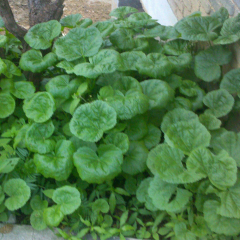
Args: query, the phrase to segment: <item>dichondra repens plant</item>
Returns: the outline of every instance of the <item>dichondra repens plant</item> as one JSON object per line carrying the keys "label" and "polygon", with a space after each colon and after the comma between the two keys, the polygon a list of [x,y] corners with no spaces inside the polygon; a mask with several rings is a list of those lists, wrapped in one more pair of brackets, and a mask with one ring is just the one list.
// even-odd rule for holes
{"label": "dichondra repens plant", "polygon": [[[80,239],[90,232],[95,240],[99,235],[103,240],[113,236],[140,238],[183,240],[238,239],[240,232],[240,150],[239,119],[229,124],[240,111],[240,69],[225,70],[233,58],[231,44],[238,44],[240,37],[240,15],[230,18],[226,9],[222,8],[210,16],[203,16],[198,12],[181,20],[174,26],[162,26],[145,13],[138,13],[136,9],[129,7],[122,7],[111,11],[112,20],[94,23],[89,19],[82,19],[80,14],[67,16],[60,21],[53,20],[33,26],[24,37],[31,50],[22,53],[20,41],[5,29],[2,20],[0,26],[6,33],[0,36],[0,46],[4,51],[0,64],[0,220],[5,223],[11,213],[15,214],[19,223],[32,225],[37,230],[58,226],[59,234],[66,239]],[[26,78],[29,71],[40,76],[41,82],[36,86]],[[64,35],[65,28],[71,29]]]}

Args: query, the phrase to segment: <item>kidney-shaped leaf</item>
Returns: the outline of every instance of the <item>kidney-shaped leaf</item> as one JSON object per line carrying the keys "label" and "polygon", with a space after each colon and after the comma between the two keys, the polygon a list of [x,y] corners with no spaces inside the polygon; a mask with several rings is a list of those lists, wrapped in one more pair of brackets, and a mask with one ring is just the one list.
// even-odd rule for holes
{"label": "kidney-shaped leaf", "polygon": [[23,109],[27,117],[33,120],[38,123],[42,123],[50,119],[54,112],[55,108],[55,102],[51,94],[47,92],[37,92],[39,93],[35,93],[32,98],[24,100]]}
{"label": "kidney-shaped leaf", "polygon": [[64,186],[60,188],[58,188],[54,191],[53,195],[52,200],[60,206],[61,206],[60,208],[61,212],[65,215],[71,214],[79,207],[81,203],[81,199],[79,191],[74,187],[68,186]]}
{"label": "kidney-shaped leaf", "polygon": [[57,227],[62,221],[64,217],[64,215],[61,211],[61,206],[55,206],[57,205],[50,207],[45,209],[43,213],[44,222],[45,222],[47,226],[52,227]]}
{"label": "kidney-shaped leaf", "polygon": [[166,82],[159,80],[152,79],[150,80],[146,80],[142,82],[141,81],[142,90],[143,88],[143,93],[149,97],[149,109],[158,108],[164,108],[174,97],[174,91]]}
{"label": "kidney-shaped leaf", "polygon": [[79,148],[77,152],[74,155],[74,164],[82,180],[86,181],[90,183],[96,183],[100,184],[104,182],[112,179],[118,175],[121,171],[121,167],[123,160],[122,150],[111,144],[109,145],[100,145],[96,153],[93,149],[87,147]]}
{"label": "kidney-shaped leaf", "polygon": [[53,66],[56,62],[57,61],[57,57],[56,54],[51,52],[47,54],[43,57],[41,52],[38,50],[31,49],[23,54],[22,55],[20,61],[20,67],[25,71],[30,71],[35,73],[39,73],[45,70],[49,67]]}
{"label": "kidney-shaped leaf", "polygon": [[47,178],[53,178],[57,180],[58,181],[63,181],[67,179],[71,173],[73,168],[73,161],[72,157],[75,150],[74,146],[72,142],[67,140],[61,140],[56,144],[55,149],[55,151],[51,153],[43,155],[41,154],[35,154],[34,157],[34,162],[37,168],[37,171]]}
{"label": "kidney-shaped leaf", "polygon": [[62,26],[70,28],[75,28],[79,22],[82,17],[82,15],[80,14],[72,14],[70,15],[69,15],[61,19],[60,22]]}
{"label": "kidney-shaped leaf", "polygon": [[194,69],[196,76],[203,80],[207,82],[212,82],[210,81],[218,80],[221,76],[221,70],[220,66],[223,65],[227,64],[231,61],[232,57],[232,52],[226,48],[225,48],[221,46],[214,46],[198,53],[195,58],[195,64]]}
{"label": "kidney-shaped leaf", "polygon": [[[158,175],[155,175],[153,179],[150,183],[149,190],[148,188],[148,193],[151,199],[156,208],[160,210],[164,210],[168,212],[180,212],[185,206],[188,203],[189,199],[192,195],[189,191],[181,188],[178,188],[176,184],[173,184],[162,181]],[[175,197],[172,201],[171,199],[173,195],[175,195]]]}
{"label": "kidney-shaped leaf", "polygon": [[5,205],[10,211],[14,211],[24,206],[29,199],[30,197],[31,192],[29,187],[24,180],[20,179],[9,179],[4,185],[4,192],[10,197],[5,200]]}
{"label": "kidney-shaped leaf", "polygon": [[234,103],[234,99],[233,97],[227,90],[223,89],[218,89],[220,90],[215,90],[207,93],[205,97],[203,98],[203,102],[209,109],[205,112],[211,114],[218,118],[226,115],[232,110]]}
{"label": "kidney-shaped leaf", "polygon": [[104,102],[99,100],[90,103],[84,104],[77,108],[73,115],[73,117],[70,123],[70,129],[73,134],[81,139],[85,141],[96,142],[102,138],[104,132],[112,128],[116,125],[116,119],[117,115],[114,109]]}
{"label": "kidney-shaped leaf", "polygon": [[24,39],[29,45],[31,47],[35,49],[46,49],[51,47],[53,39],[60,35],[61,29],[61,24],[56,20],[51,20],[51,21],[40,23],[35,25],[31,28],[28,31],[24,38]]}
{"label": "kidney-shaped leaf", "polygon": [[13,88],[11,89],[11,93],[17,98],[22,99],[31,98],[35,91],[35,87],[32,82],[24,81],[17,81],[19,82],[14,82]]}
{"label": "kidney-shaped leaf", "polygon": [[55,146],[55,141],[50,139],[49,139],[52,135],[54,131],[54,126],[52,122],[53,121],[48,121],[44,123],[33,123],[28,129],[26,133],[25,139],[27,148],[31,151],[34,152],[38,153],[43,154],[53,151]]}
{"label": "kidney-shaped leaf", "polygon": [[98,29],[94,27],[91,27],[86,29],[82,28],[75,28],[69,31],[69,33],[65,36],[58,39],[55,43],[56,53],[58,57],[63,58],[69,61],[72,61],[81,58],[82,56],[89,57],[94,55],[98,52],[100,47],[101,47],[103,41],[100,33]]}

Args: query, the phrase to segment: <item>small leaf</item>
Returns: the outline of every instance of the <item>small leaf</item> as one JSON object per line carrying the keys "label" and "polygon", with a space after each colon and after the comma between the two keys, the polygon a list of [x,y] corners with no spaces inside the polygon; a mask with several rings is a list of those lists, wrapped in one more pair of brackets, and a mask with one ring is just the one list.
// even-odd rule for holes
{"label": "small leaf", "polygon": [[77,26],[79,22],[82,17],[82,15],[80,14],[72,14],[70,15],[69,15],[61,19],[60,22],[62,26],[70,28],[74,28],[77,27]]}
{"label": "small leaf", "polygon": [[61,212],[65,215],[71,214],[76,210],[77,210],[81,203],[81,199],[79,191],[76,188],[68,186],[62,186],[64,187],[58,188],[54,191],[53,196],[52,198],[54,202],[58,204],[60,207]]}
{"label": "small leaf", "polygon": [[22,99],[31,98],[34,93],[36,89],[32,82],[22,81],[17,81],[19,82],[14,82],[13,88],[11,89],[11,93],[17,98]]}
{"label": "small leaf", "polygon": [[35,49],[43,49],[43,50],[51,47],[53,39],[60,35],[61,30],[61,26],[59,22],[55,20],[52,20],[50,21],[37,24],[30,28],[24,38],[24,39],[30,46],[31,47]]}
{"label": "small leaf", "polygon": [[0,118],[5,118],[9,116],[14,112],[15,108],[15,101],[10,94],[4,93],[0,93],[0,99],[1,105],[0,114]]}
{"label": "small leaf", "polygon": [[4,191],[8,196],[9,194],[9,198],[7,198],[5,202],[5,206],[11,211],[17,210],[18,209],[24,206],[29,199],[31,194],[30,188],[29,188],[24,180],[20,179],[9,179],[4,185]]}
{"label": "small leaf", "polygon": [[36,210],[31,214],[30,219],[31,226],[35,229],[39,231],[43,230],[47,228],[47,226],[44,220],[43,214],[43,210]]}
{"label": "small leaf", "polygon": [[109,209],[109,206],[106,200],[104,199],[99,199],[95,201],[92,205],[92,209],[93,211],[98,213],[99,215],[99,212],[106,213],[108,213]]}
{"label": "small leaf", "polygon": [[208,114],[211,114],[218,118],[226,115],[232,110],[234,103],[234,99],[231,94],[230,94],[224,89],[218,89],[220,90],[215,90],[207,93],[207,94],[203,99],[204,104],[211,109],[206,110],[207,115]]}
{"label": "small leaf", "polygon": [[57,227],[62,221],[64,217],[64,215],[61,211],[60,208],[62,207],[56,205],[45,209],[43,213],[44,222],[45,222],[47,226],[52,227]]}
{"label": "small leaf", "polygon": [[132,7],[124,6],[125,7],[121,7],[115,8],[115,9],[111,11],[109,15],[117,18],[121,18],[120,19],[125,17],[126,15],[131,13],[138,12],[138,10],[137,9]]}

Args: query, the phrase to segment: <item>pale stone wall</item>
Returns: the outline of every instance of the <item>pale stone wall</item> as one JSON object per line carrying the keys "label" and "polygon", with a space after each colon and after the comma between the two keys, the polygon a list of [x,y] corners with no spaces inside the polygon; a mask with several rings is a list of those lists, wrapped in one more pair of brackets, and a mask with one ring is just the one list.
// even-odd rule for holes
{"label": "pale stone wall", "polygon": [[230,16],[236,16],[239,12],[240,14],[240,0],[168,0],[169,3],[177,18],[180,19],[196,11],[201,11],[203,15],[207,15],[212,13],[213,12],[218,10],[219,8],[224,7],[229,11]]}

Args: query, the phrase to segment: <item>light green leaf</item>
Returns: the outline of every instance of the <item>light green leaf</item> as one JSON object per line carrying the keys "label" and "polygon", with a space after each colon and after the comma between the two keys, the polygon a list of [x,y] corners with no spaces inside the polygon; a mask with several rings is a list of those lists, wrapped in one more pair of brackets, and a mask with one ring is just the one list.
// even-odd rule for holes
{"label": "light green leaf", "polygon": [[46,92],[37,92],[39,93],[35,93],[32,98],[24,100],[23,109],[27,117],[33,120],[38,123],[42,123],[46,121],[51,118],[54,112],[55,108],[55,103],[53,98],[51,94]]}
{"label": "light green leaf", "polygon": [[40,196],[38,195],[36,195],[31,199],[30,204],[32,209],[35,210],[43,210],[48,207],[48,202],[46,200],[42,200]]}
{"label": "light green leaf", "polygon": [[139,11],[135,8],[127,6],[123,6],[125,7],[120,7],[116,8],[110,12],[109,16],[114,16],[112,17],[120,18],[120,19],[125,17],[126,15],[132,13],[137,12]]}
{"label": "light green leaf", "polygon": [[[180,212],[185,206],[188,203],[189,199],[192,195],[190,192],[184,189],[180,188],[178,188],[176,184],[173,184],[162,181],[158,175],[155,175],[153,179],[150,183],[150,185],[148,189],[148,193],[152,201],[156,208],[160,210],[164,210],[168,212]],[[172,201],[171,199],[173,195],[175,195],[175,197]]]}
{"label": "light green leaf", "polygon": [[213,135],[211,141],[211,146],[214,150],[217,154],[218,153],[222,150],[223,150],[227,151],[229,155],[233,158],[234,158],[237,163],[238,166],[240,166],[240,150],[239,152],[240,146],[240,135],[235,133],[236,132],[224,131],[222,132],[221,132],[217,135]]}
{"label": "light green leaf", "polygon": [[164,108],[174,97],[174,90],[165,82],[160,80],[154,79],[150,79],[152,80],[146,80],[142,82],[141,81],[142,90],[143,88],[143,93],[149,97],[149,109],[160,108]]}
{"label": "light green leaf", "polygon": [[34,157],[34,163],[37,167],[37,171],[42,174],[45,178],[53,178],[57,180],[58,181],[62,181],[67,180],[67,179],[71,173],[73,168],[73,159],[72,159],[75,149],[71,141],[65,140],[61,140],[56,144],[55,149],[55,151],[51,153],[43,155],[41,154],[35,154]]}
{"label": "light green leaf", "polygon": [[147,163],[148,168],[149,168],[154,175],[158,174],[161,179],[169,183],[175,183],[173,184],[184,183],[189,183],[194,182],[199,180],[204,177],[203,176],[202,174],[195,174],[184,167],[182,162],[184,157],[184,155],[182,151],[178,149],[174,148],[171,147],[166,144],[161,144],[151,150],[148,156]]}
{"label": "light green leaf", "polygon": [[99,100],[90,103],[84,104],[77,108],[73,115],[73,117],[70,123],[70,129],[73,134],[81,139],[85,141],[96,142],[102,138],[104,132],[112,128],[116,125],[116,119],[117,115],[114,109],[104,102]]}
{"label": "light green leaf", "polygon": [[77,28],[71,29],[67,35],[58,39],[55,43],[56,53],[58,57],[66,59],[68,61],[72,61],[81,58],[82,56],[89,57],[94,55],[98,52],[100,47],[101,47],[103,41],[100,33],[97,28],[93,27],[91,27],[86,29],[82,28]]}
{"label": "light green leaf", "polygon": [[20,159],[21,158],[9,158],[3,154],[2,155],[0,158],[0,173],[8,173],[12,172],[18,163]]}
{"label": "light green leaf", "polygon": [[197,83],[194,82],[190,80],[184,80],[179,88],[179,92],[184,95],[188,97],[193,97],[197,96],[198,93],[197,92],[198,87]]}
{"label": "light green leaf", "polygon": [[22,74],[20,69],[12,62],[8,60],[4,59],[3,60],[3,61],[6,65],[7,69],[6,70],[3,74],[9,78],[11,78],[15,75],[16,76],[21,76]]}
{"label": "light green leaf", "polygon": [[114,23],[110,21],[105,21],[103,22],[97,22],[95,25],[96,28],[100,31],[102,38],[106,38],[108,36],[115,30]]}
{"label": "light green leaf", "polygon": [[221,89],[225,89],[226,90],[230,93],[232,94],[236,94],[240,95],[240,68],[236,69],[234,69],[225,74],[221,82],[220,87]]}
{"label": "light green leaf", "polygon": [[235,160],[229,156],[227,152],[223,149],[218,155],[214,156],[213,161],[211,161],[207,167],[209,180],[210,180],[213,185],[222,190],[224,190],[232,186],[236,183],[237,177],[237,165]]}
{"label": "light green leaf", "polygon": [[164,50],[165,54],[170,55],[178,56],[187,52],[188,52],[189,42],[181,39],[177,39],[177,40],[170,41],[165,44],[164,45]]}
{"label": "light green leaf", "polygon": [[97,153],[90,148],[86,147],[79,148],[77,152],[74,155],[74,164],[82,180],[86,181],[89,183],[96,183],[100,184],[104,182],[104,181],[108,181],[112,179],[118,175],[121,171],[121,167],[123,160],[123,156],[121,150],[113,145],[100,145],[97,151]]}
{"label": "light green leaf", "polygon": [[83,63],[79,64],[74,67],[74,72],[76,75],[83,76],[89,78],[95,78],[101,74],[105,73],[109,73],[113,72],[117,69],[119,64],[121,64],[121,59],[120,55],[117,51],[110,49],[104,49],[100,51],[95,55],[89,59],[91,63]]}
{"label": "light green leaf", "polygon": [[[149,101],[147,96],[145,95],[140,91],[133,89],[134,90],[130,90],[124,94],[118,90],[114,91],[113,90],[113,95],[105,97],[105,101],[116,111],[118,117],[122,120],[126,120],[132,118],[138,114],[142,114],[146,112],[148,110],[149,106]],[[105,92],[105,88],[109,88],[110,87],[105,87],[101,90]]]}
{"label": "light green leaf", "polygon": [[153,178],[149,177],[147,178],[146,178],[142,181],[137,190],[136,193],[137,200],[142,203],[145,203],[147,209],[149,209],[151,211],[157,211],[157,209],[154,205],[151,198],[149,197],[148,192],[149,187],[151,182]]}
{"label": "light green leaf", "polygon": [[134,13],[129,16],[127,20],[132,23],[134,27],[143,28],[149,26],[154,26],[158,24],[156,24],[157,20],[152,19],[152,17],[148,14],[145,12],[136,12],[138,13]]}
{"label": "light green leaf", "polygon": [[218,80],[221,76],[221,67],[219,66],[227,64],[231,61],[232,57],[232,52],[226,48],[225,48],[221,46],[213,46],[205,50],[200,52],[196,55],[195,60],[194,73],[195,71],[196,76],[203,80],[207,82],[212,82],[210,81]]}
{"label": "light green leaf", "polygon": [[43,57],[42,53],[38,50],[34,50],[32,49],[22,54],[20,61],[20,67],[25,71],[30,71],[35,73],[39,73],[45,70],[49,67],[53,66],[56,62],[57,61],[57,57],[56,54],[51,52],[47,54]]}
{"label": "light green leaf", "polygon": [[92,205],[92,210],[95,212],[99,214],[99,212],[106,213],[108,213],[109,209],[109,205],[107,201],[104,199],[97,199]]}
{"label": "light green leaf", "polygon": [[221,125],[221,121],[214,116],[215,115],[204,113],[199,116],[199,121],[209,130],[214,130],[219,129]]}
{"label": "light green leaf", "polygon": [[184,153],[188,155],[193,150],[196,148],[201,147],[208,147],[210,143],[211,136],[207,129],[201,123],[196,120],[193,120],[189,121],[184,121],[175,123],[170,126],[165,134],[165,139],[168,144],[177,148],[181,149]]}
{"label": "light green leaf", "polygon": [[209,16],[204,17],[198,16],[194,17],[187,17],[177,23],[175,27],[178,32],[181,33],[181,38],[185,40],[196,41],[211,41],[217,38],[218,34],[214,31],[222,24],[217,20],[219,19]]}
{"label": "light green leaf", "polygon": [[30,221],[31,225],[34,229],[39,231],[43,230],[47,228],[47,226],[44,220],[43,214],[43,210],[37,210],[33,211],[33,212],[30,217]]}
{"label": "light green leaf", "polygon": [[190,111],[180,108],[173,109],[175,110],[170,111],[164,115],[163,120],[161,126],[162,131],[165,133],[166,133],[170,126],[176,123],[177,123],[194,120],[198,120],[198,117],[194,112]]}
{"label": "light green leaf", "polygon": [[14,112],[15,108],[15,101],[11,95],[7,93],[0,93],[0,99],[1,105],[0,114],[0,118],[5,118],[9,116]]}
{"label": "light green leaf", "polygon": [[220,33],[221,35],[220,37],[215,40],[214,39],[214,44],[230,44],[239,40],[240,38],[240,15],[239,13],[236,17],[232,17],[226,20],[223,24],[223,26]]}
{"label": "light green leaf", "polygon": [[131,175],[135,175],[139,173],[144,172],[146,169],[146,163],[148,155],[148,150],[143,142],[132,141],[131,143],[130,141],[130,146],[128,151],[125,155],[122,167],[123,172],[127,173]]}
{"label": "light green leaf", "polygon": [[158,53],[151,53],[144,59],[139,59],[139,61],[137,63],[136,67],[140,74],[146,75],[157,79],[160,78],[165,77],[171,74],[173,70],[173,65],[165,55]]}
{"label": "light green leaf", "polygon": [[61,212],[65,215],[72,214],[75,210],[79,209],[78,208],[81,204],[81,199],[79,191],[75,188],[70,186],[64,186],[60,188],[58,188],[54,191],[53,196],[52,198],[55,203],[57,203],[60,208]]}
{"label": "light green leaf", "polygon": [[52,122],[53,121],[48,121],[44,123],[34,123],[30,126],[26,132],[25,139],[27,148],[32,152],[43,154],[53,151],[55,146],[55,141],[51,139],[49,139],[52,135],[54,131],[55,128]]}
{"label": "light green leaf", "polygon": [[52,78],[45,86],[47,91],[56,99],[68,99],[70,98],[72,94],[76,92],[79,86],[82,82],[82,81],[78,79],[74,79],[70,81],[70,76],[68,75],[59,75],[59,76]]}
{"label": "light green leaf", "polygon": [[210,109],[206,110],[207,115],[208,114],[211,114],[218,118],[226,115],[232,110],[234,103],[234,99],[231,94],[229,94],[227,90],[223,89],[218,89],[220,90],[215,90],[207,93],[207,94],[203,99],[203,103]]}
{"label": "light green leaf", "polygon": [[134,51],[130,52],[125,52],[121,53],[122,63],[123,64],[119,70],[124,71],[132,70],[137,71],[137,70],[136,66],[138,61],[141,59],[145,59],[146,57],[146,56],[143,52],[139,51]]}
{"label": "light green leaf", "polygon": [[218,234],[223,234],[229,236],[234,236],[239,234],[240,232],[240,230],[238,226],[240,225],[240,220],[238,219],[224,217],[218,214],[217,215],[217,210],[220,206],[220,203],[214,200],[209,200],[205,202],[204,207],[204,218],[208,225],[210,229],[214,232]]}
{"label": "light green leaf", "polygon": [[148,132],[144,137],[142,140],[144,141],[144,143],[148,149],[150,149],[158,145],[160,141],[161,137],[161,133],[160,129],[156,127],[152,124],[148,124]]}
{"label": "light green leaf", "polygon": [[45,222],[47,226],[52,227],[57,227],[62,221],[64,217],[64,214],[60,211],[61,206],[55,206],[57,205],[50,207],[45,209],[43,213],[44,222]]}
{"label": "light green leaf", "polygon": [[134,33],[133,30],[124,28],[119,28],[113,32],[110,36],[110,38],[109,38],[112,44],[118,48],[118,49],[127,51],[128,50],[132,50],[135,46],[135,42],[133,37]]}
{"label": "light green leaf", "polygon": [[20,179],[9,179],[4,185],[4,192],[10,197],[5,200],[5,205],[10,211],[14,211],[24,206],[29,199],[31,194],[30,188],[29,188],[24,180]]}
{"label": "light green leaf", "polygon": [[35,91],[36,90],[35,87],[32,82],[22,81],[17,81],[19,82],[14,82],[13,88],[11,89],[11,93],[16,97],[20,99],[22,99],[31,98]]}
{"label": "light green leaf", "polygon": [[108,134],[106,138],[104,140],[105,143],[108,144],[112,144],[119,148],[122,152],[122,154],[124,154],[128,151],[129,147],[129,141],[128,137],[125,133],[117,132],[116,133],[112,133]]}
{"label": "light green leaf", "polygon": [[61,32],[61,24],[56,20],[52,20],[50,21],[37,24],[30,28],[24,38],[24,39],[30,46],[31,47],[35,49],[47,49],[51,47],[53,39],[57,37],[58,37]]}
{"label": "light green leaf", "polygon": [[62,26],[70,28],[74,28],[77,27],[77,26],[79,22],[82,17],[82,15],[80,14],[72,14],[70,15],[69,15],[61,19],[60,22]]}

